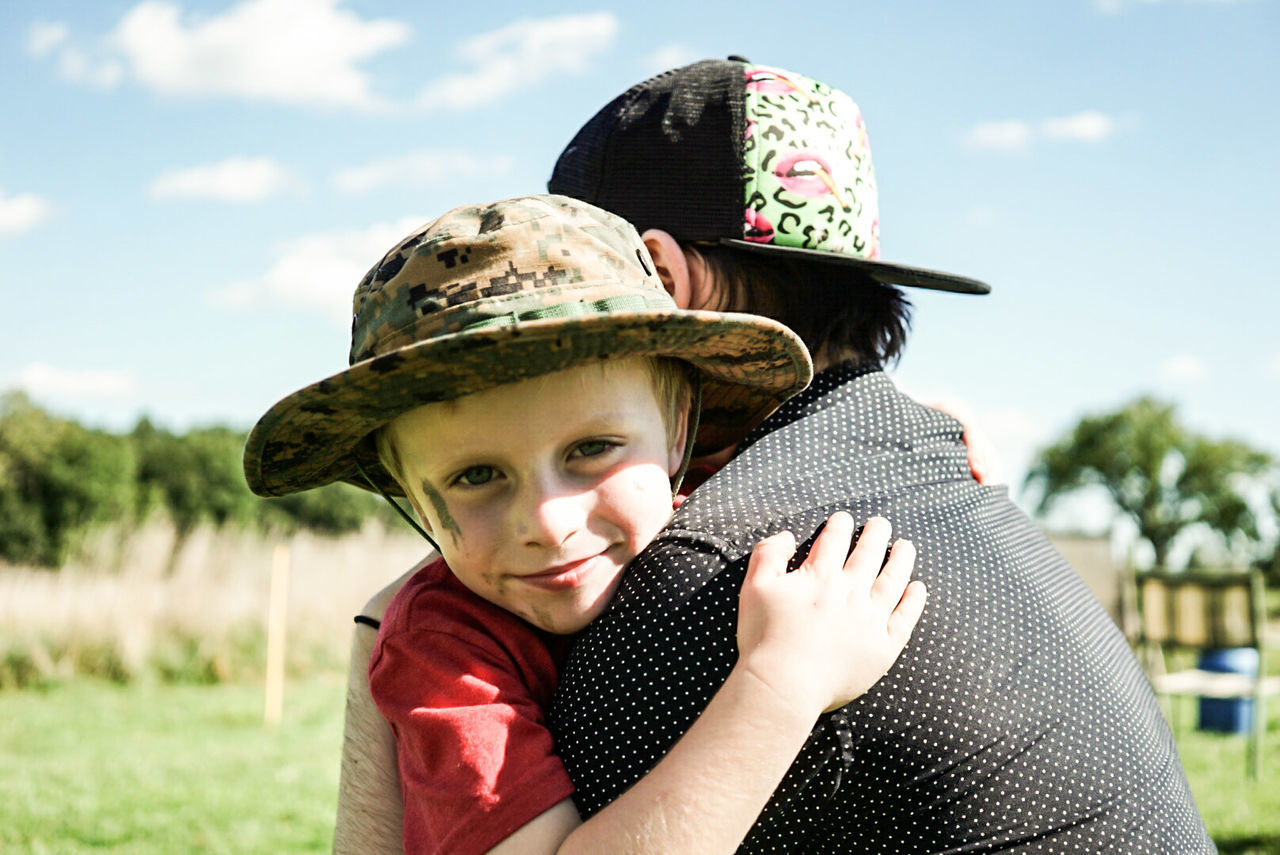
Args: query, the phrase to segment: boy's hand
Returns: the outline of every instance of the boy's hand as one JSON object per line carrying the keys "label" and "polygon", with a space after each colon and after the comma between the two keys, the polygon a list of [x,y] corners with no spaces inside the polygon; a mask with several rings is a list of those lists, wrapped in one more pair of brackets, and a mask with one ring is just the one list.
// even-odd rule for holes
{"label": "boy's hand", "polygon": [[759,542],[753,551],[740,595],[738,626],[739,663],[807,715],[835,709],[862,695],[888,671],[908,640],[922,612],[926,596],[924,583],[910,580],[916,553],[910,541],[896,541],[886,561],[885,555],[891,533],[889,521],[877,516],[869,519],[853,552],[848,553],[855,524],[848,512],[833,513],[802,564],[791,574],[785,569],[797,546],[793,534],[785,531]]}

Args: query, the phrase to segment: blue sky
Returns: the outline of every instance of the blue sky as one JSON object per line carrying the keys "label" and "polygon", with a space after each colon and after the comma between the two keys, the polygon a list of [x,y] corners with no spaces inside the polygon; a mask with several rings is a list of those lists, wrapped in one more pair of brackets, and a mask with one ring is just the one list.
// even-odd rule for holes
{"label": "blue sky", "polygon": [[24,388],[41,405],[93,425],[127,430],[142,413],[175,429],[220,422],[244,428],[283,394],[346,366],[349,295],[361,274],[409,229],[458,204],[542,191],[558,151],[593,112],[627,86],[674,64],[732,53],[813,76],[847,91],[866,116],[880,186],[883,258],[981,277],[994,286],[986,298],[917,291],[914,331],[895,378],[920,397],[962,401],[990,434],[1015,484],[1033,452],[1089,413],[1109,410],[1145,392],[1173,400],[1189,425],[1216,436],[1234,436],[1280,455],[1280,302],[1274,246],[1280,227],[1279,11],[1272,0],[1017,0],[699,4],[559,5],[384,2],[380,0],[94,0],[8,0],[0,12],[0,273],[7,305],[0,346],[0,389]]}

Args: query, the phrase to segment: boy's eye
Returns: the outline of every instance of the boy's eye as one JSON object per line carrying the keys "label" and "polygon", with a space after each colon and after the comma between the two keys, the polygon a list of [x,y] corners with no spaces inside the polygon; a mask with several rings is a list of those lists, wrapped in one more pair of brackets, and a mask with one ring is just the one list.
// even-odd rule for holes
{"label": "boy's eye", "polygon": [[456,483],[460,483],[472,486],[479,486],[490,482],[496,475],[496,471],[492,466],[472,466],[461,473],[455,480]]}
{"label": "boy's eye", "polygon": [[592,457],[602,454],[612,446],[612,443],[602,440],[591,440],[579,444],[574,449],[571,456],[586,457]]}

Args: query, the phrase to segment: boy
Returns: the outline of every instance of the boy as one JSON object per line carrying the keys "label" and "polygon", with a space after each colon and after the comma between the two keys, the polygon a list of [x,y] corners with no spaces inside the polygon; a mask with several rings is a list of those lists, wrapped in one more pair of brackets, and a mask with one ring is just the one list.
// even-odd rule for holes
{"label": "boy", "polygon": [[[785,532],[759,544],[742,594],[738,662],[696,727],[640,782],[608,809],[581,825],[543,720],[566,635],[582,628],[606,608],[630,559],[653,538],[671,515],[671,478],[679,479],[695,439],[704,449],[730,446],[809,379],[808,354],[785,326],[750,316],[674,309],[633,229],[600,209],[559,197],[533,197],[452,211],[395,247],[357,288],[350,369],[285,398],[258,421],[246,447],[246,476],[256,493],[274,495],[344,479],[407,495],[444,557],[415,575],[390,605],[370,669],[371,688],[397,734],[408,852],[731,851],[745,834],[821,712],[861,694],[889,668],[923,608],[923,587],[907,583],[914,552],[900,543],[883,563],[889,532],[883,520],[872,520],[846,562],[853,521],[845,513],[833,516],[796,573],[783,573],[795,543]],[[684,365],[691,367],[703,422],[691,424]],[[823,655],[831,649],[859,650],[857,661]]]}

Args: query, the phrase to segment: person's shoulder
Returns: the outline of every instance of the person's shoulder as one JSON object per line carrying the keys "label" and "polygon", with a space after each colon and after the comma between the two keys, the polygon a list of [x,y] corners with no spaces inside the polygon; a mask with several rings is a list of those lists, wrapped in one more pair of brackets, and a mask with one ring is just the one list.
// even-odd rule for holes
{"label": "person's shoulder", "polygon": [[444,643],[445,638],[474,647],[489,649],[496,644],[503,649],[510,647],[527,647],[542,643],[538,631],[519,617],[479,596],[457,579],[443,559],[435,559],[413,573],[393,598],[387,609],[380,632],[383,641],[399,635],[421,637],[425,634],[438,636],[436,643]]}
{"label": "person's shoulder", "polygon": [[437,557],[423,565],[410,575],[388,604],[383,621],[383,634],[424,626],[424,617],[428,615],[453,615],[468,614],[488,604],[460,583],[442,558]]}
{"label": "person's shoulder", "polygon": [[412,600],[423,593],[440,587],[451,575],[447,565],[442,558],[436,556],[411,571],[394,594],[387,606],[389,610]]}

